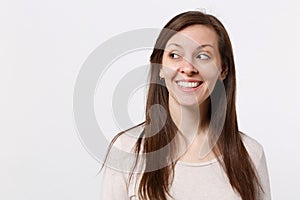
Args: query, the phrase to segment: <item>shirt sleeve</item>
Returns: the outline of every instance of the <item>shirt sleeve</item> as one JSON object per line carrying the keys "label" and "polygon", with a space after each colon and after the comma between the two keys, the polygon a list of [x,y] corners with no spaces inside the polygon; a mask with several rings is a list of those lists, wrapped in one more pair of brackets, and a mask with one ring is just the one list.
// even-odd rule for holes
{"label": "shirt sleeve", "polygon": [[133,151],[136,140],[137,139],[131,135],[138,134],[139,129],[133,130],[130,133],[121,135],[116,141],[113,145],[113,147],[109,153],[108,158],[106,161],[106,165],[103,169],[103,176],[101,184],[101,200],[130,200],[134,194],[133,181],[128,184],[129,178],[129,170],[131,166],[133,166],[135,159],[135,155]]}
{"label": "shirt sleeve", "polygon": [[105,167],[104,170],[103,176],[101,184],[101,200],[130,200],[128,196],[128,194],[126,186],[126,180],[123,174],[120,172],[116,170],[112,169],[108,167]]}
{"label": "shirt sleeve", "polygon": [[258,199],[261,200],[271,200],[271,193],[269,175],[267,163],[265,153],[262,145],[254,139],[246,134],[242,134],[242,138],[245,146],[252,160],[257,172],[257,175],[263,191],[259,190]]}
{"label": "shirt sleeve", "polygon": [[264,191],[260,191],[259,195],[259,199],[264,200],[271,200],[270,182],[269,177],[268,169],[265,154],[263,149],[262,152],[262,153],[260,158],[256,166],[257,171],[259,180],[260,180],[261,185]]}

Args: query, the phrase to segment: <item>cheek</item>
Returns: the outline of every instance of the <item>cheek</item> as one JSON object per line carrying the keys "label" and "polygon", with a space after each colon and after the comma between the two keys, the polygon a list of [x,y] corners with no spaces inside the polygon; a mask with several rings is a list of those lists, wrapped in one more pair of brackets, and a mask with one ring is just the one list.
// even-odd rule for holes
{"label": "cheek", "polygon": [[177,66],[172,62],[168,61],[170,60],[166,58],[163,58],[162,63],[161,69],[166,79],[169,79],[175,76],[176,76],[177,70],[176,71]]}
{"label": "cheek", "polygon": [[207,65],[202,65],[198,68],[201,75],[205,82],[206,81],[212,81],[217,80],[220,73],[220,70],[216,65],[212,64],[205,64]]}
{"label": "cheek", "polygon": [[176,72],[177,72],[175,67],[169,66],[162,66],[162,69],[161,69],[166,79],[172,79],[175,75],[176,77]]}
{"label": "cheek", "polygon": [[210,94],[212,92],[214,88],[220,72],[218,67],[214,65],[210,65],[212,66],[208,66],[200,68],[200,72],[202,77],[206,84],[206,87],[209,91]]}

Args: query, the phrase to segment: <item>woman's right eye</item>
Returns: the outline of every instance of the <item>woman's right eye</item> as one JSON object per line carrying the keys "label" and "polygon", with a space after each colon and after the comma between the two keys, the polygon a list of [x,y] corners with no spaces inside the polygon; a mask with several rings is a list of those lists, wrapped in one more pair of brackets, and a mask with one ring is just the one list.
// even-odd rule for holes
{"label": "woman's right eye", "polygon": [[180,56],[178,54],[174,53],[170,53],[169,56],[173,59],[178,59]]}

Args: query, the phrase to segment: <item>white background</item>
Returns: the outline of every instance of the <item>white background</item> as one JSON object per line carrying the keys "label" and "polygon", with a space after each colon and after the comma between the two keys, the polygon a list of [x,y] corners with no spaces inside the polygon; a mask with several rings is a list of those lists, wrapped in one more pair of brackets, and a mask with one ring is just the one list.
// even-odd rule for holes
{"label": "white background", "polygon": [[[299,126],[300,100],[299,88],[300,82],[299,76],[300,10],[297,1],[268,1],[254,0],[245,2],[239,1],[205,1],[197,0],[181,1],[161,0],[149,1],[110,1],[82,0],[62,1],[55,0],[43,1],[39,0],[15,1],[1,0],[0,5],[0,132],[0,199],[45,200],[55,199],[64,200],[100,199],[101,175],[97,175],[100,165],[84,148],[76,131],[72,107],[72,97],[76,78],[83,63],[91,52],[103,42],[120,33],[140,28],[161,28],[171,18],[181,12],[198,8],[205,8],[207,13],[214,14],[224,23],[232,40],[235,56],[238,83],[237,104],[240,129],[261,143],[264,147],[268,162],[273,199],[296,199],[299,195],[300,166],[299,151],[300,130]],[[118,70],[126,70],[131,60],[136,59],[134,65],[147,64],[149,52],[128,55],[134,59],[123,58]],[[129,106],[132,118],[140,122],[143,116],[139,114],[142,109],[138,95],[135,95],[137,103],[132,100]],[[110,137],[118,131],[109,111],[96,110],[97,116],[106,116],[111,132]],[[108,90],[113,90],[113,84],[108,81],[106,86]],[[112,73],[107,76],[117,77]],[[97,93],[96,100],[101,99]],[[118,67],[116,62],[113,66]]]}

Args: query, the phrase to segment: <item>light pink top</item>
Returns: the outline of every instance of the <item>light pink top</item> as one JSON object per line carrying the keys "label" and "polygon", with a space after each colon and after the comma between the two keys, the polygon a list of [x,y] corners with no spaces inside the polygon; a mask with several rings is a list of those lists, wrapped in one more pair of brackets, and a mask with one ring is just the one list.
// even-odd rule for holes
{"label": "light pink top", "polygon": [[[215,159],[207,162],[197,163],[190,163],[178,161],[175,168],[174,180],[170,189],[171,193],[175,200],[242,200],[238,193],[233,190],[230,184],[226,174],[217,160]],[[137,188],[134,183],[130,184],[128,190],[126,187],[126,182],[128,178],[128,173],[122,172],[106,167],[105,167],[101,191],[101,200],[138,200],[137,196]],[[252,138],[242,134],[242,139],[247,150],[257,170],[260,181],[265,193],[261,193],[259,199],[264,200],[270,200],[271,196],[269,178],[265,155],[262,145]],[[120,145],[124,148],[124,141],[122,146],[121,142],[115,144]],[[137,183],[138,179],[135,179]]]}

